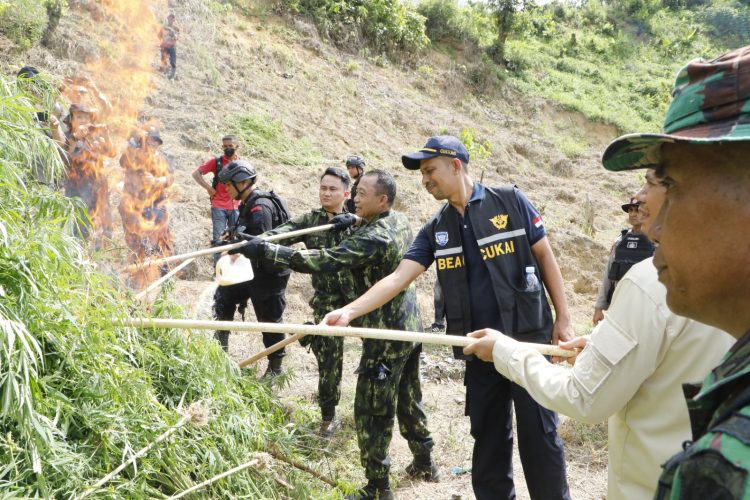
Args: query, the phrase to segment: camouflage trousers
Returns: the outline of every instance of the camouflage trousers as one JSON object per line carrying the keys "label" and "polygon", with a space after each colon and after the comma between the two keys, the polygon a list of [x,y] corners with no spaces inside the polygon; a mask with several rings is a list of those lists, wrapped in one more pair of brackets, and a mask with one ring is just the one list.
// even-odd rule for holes
{"label": "camouflage trousers", "polygon": [[318,366],[318,400],[324,420],[331,419],[340,399],[343,364],[343,353],[344,337],[308,336],[311,349],[315,356]]}
{"label": "camouflage trousers", "polygon": [[434,444],[427,426],[427,419],[422,406],[422,395],[419,374],[420,345],[407,356],[384,361],[373,368],[359,373],[355,395],[354,412],[361,462],[365,470],[367,480],[387,478],[391,462],[388,452],[393,430],[394,418],[398,417],[400,434],[407,440],[410,449],[415,457],[428,457]]}

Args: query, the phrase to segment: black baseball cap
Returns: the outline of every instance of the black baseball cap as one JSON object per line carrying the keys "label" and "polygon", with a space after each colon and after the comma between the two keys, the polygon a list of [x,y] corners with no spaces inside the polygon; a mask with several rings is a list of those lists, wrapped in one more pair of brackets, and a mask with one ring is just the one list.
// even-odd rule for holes
{"label": "black baseball cap", "polygon": [[639,203],[636,198],[630,198],[630,199],[629,203],[628,203],[621,205],[622,210],[627,213],[631,207],[636,207],[636,209],[639,205]]}
{"label": "black baseball cap", "polygon": [[451,158],[457,158],[465,163],[469,164],[469,152],[459,139],[453,136],[447,135],[442,136],[434,136],[429,138],[423,148],[416,152],[408,154],[402,156],[402,163],[408,169],[417,171],[420,167],[420,162],[425,159],[433,158],[439,156],[445,156]]}

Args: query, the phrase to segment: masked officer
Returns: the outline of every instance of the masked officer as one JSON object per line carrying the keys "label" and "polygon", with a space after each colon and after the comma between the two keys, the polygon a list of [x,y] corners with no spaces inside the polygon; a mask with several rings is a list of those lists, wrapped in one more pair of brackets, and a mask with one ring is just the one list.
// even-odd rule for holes
{"label": "masked officer", "polygon": [[609,308],[617,282],[623,278],[627,272],[634,264],[652,256],[654,249],[653,244],[641,230],[641,222],[638,215],[639,203],[635,198],[631,198],[628,203],[621,205],[622,210],[628,214],[628,219],[631,229],[624,229],[612,247],[602,281],[599,288],[592,321],[594,325],[598,324],[604,317],[603,311]]}
{"label": "masked officer", "polygon": [[678,73],[672,94],[673,98],[665,117],[663,134],[633,134],[621,137],[608,146],[603,156],[604,168],[615,171],[652,167],[666,189],[666,201],[648,234],[657,244],[653,262],[667,293],[667,304],[672,311],[727,331],[738,340],[722,361],[706,378],[701,386],[686,386],[693,434],[692,443],[685,443],[684,450],[665,463],[655,498],[690,499],[716,498],[729,499],[750,499],[750,248],[748,244],[750,175],[750,46],[746,46],[709,61],[695,58]]}
{"label": "masked officer", "polygon": [[[352,303],[327,315],[324,321],[330,325],[343,325],[385,303],[408,286],[435,261],[440,284],[444,293],[448,334],[465,335],[480,325],[496,325],[501,330],[524,341],[547,342],[572,338],[572,329],[560,272],[545,233],[540,215],[516,187],[492,188],[473,182],[468,173],[469,154],[464,145],[453,136],[435,136],[420,151],[402,157],[403,166],[411,170],[421,169],[423,185],[434,198],[448,201],[421,230],[396,270]],[[535,499],[569,498],[562,442],[555,431],[558,423],[556,414],[539,406],[525,391],[496,372],[493,365],[473,358],[466,361],[465,384],[467,388],[466,412],[470,417],[472,435],[475,439],[472,467],[472,483],[477,499],[514,498],[515,492],[512,477],[512,402],[515,407],[520,454],[530,495]],[[554,322],[541,282],[546,285],[557,312]],[[465,359],[459,349],[454,354]]]}
{"label": "masked officer", "polygon": [[[439,472],[431,456],[433,443],[421,401],[422,397],[419,375],[419,356],[422,344],[371,339],[363,339],[362,355],[356,372],[358,376],[354,405],[354,414],[361,460],[369,484],[350,498],[387,500],[394,498],[389,482],[390,458],[388,453],[394,419],[397,414],[401,434],[408,442],[415,459],[406,469],[410,477],[439,481]],[[396,193],[396,183],[391,175],[379,170],[373,170],[364,174],[360,180],[356,201],[357,215],[365,220],[361,227],[335,247],[317,250],[297,250],[253,239],[240,250],[252,259],[263,255],[264,261],[279,266],[287,266],[299,272],[320,273],[350,269],[354,277],[357,294],[361,294],[396,268],[413,237],[407,217],[391,209]],[[415,288],[411,286],[398,291],[391,302],[378,304],[358,322],[358,326],[415,331],[421,331]]]}
{"label": "masked officer", "polygon": [[[232,134],[222,137],[222,155],[210,159],[193,171],[192,176],[198,185],[205,189],[210,199],[212,226],[212,244],[217,245],[221,243],[221,235],[228,229],[234,227],[237,221],[239,202],[231,197],[224,186],[219,181],[219,174],[231,161],[239,159],[237,152],[240,147],[238,140]],[[203,177],[210,173],[214,175],[210,184]],[[217,252],[214,256],[214,264],[221,257]]]}
{"label": "masked officer", "polygon": [[[343,337],[306,336],[300,340],[300,344],[311,347],[316,359],[319,373],[318,390],[318,400],[322,417],[320,433],[323,437],[331,437],[341,422],[335,418],[335,411],[340,399],[343,362]],[[341,221],[347,221],[355,216],[345,211],[344,204],[349,194],[349,178],[343,170],[333,167],[325,169],[320,179],[319,196],[321,207],[301,215],[274,229],[265,233],[264,236],[279,234]],[[309,303],[312,309],[315,322],[319,323],[327,312],[343,305],[356,297],[354,279],[349,269],[342,269],[337,272],[327,272],[313,273],[311,277],[314,294]],[[314,233],[284,240],[286,245],[303,242],[307,250],[333,248],[350,234],[346,231],[332,231]]]}
{"label": "masked officer", "polygon": [[[244,316],[247,300],[251,299],[258,322],[280,323],[286,306],[285,292],[291,271],[276,269],[258,262],[253,262],[254,277],[252,281],[226,286],[218,286],[214,298],[214,315],[217,320],[232,320],[237,309]],[[254,167],[244,160],[234,160],[225,166],[219,173],[219,180],[232,198],[240,201],[239,217],[232,232],[257,235],[272,229],[280,219],[277,205],[257,187],[257,175]],[[268,356],[269,362],[265,375],[279,375],[282,370],[282,360],[286,352],[282,349]],[[273,333],[263,332],[263,346],[268,347],[285,339],[284,333]],[[215,335],[226,352],[228,349],[229,331],[217,331]]]}

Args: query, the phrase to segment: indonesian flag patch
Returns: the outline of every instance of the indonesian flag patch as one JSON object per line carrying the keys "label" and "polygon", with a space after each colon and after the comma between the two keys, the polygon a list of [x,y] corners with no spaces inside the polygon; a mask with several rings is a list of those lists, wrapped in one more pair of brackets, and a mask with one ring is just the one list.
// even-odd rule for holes
{"label": "indonesian flag patch", "polygon": [[543,226],[543,223],[541,218],[538,214],[532,221],[532,222],[536,228],[539,228]]}

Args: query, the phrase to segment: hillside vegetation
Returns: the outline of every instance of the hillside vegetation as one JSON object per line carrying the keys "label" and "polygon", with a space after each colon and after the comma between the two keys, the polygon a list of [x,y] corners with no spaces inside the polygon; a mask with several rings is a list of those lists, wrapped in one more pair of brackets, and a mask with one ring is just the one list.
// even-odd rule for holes
{"label": "hillside vegetation", "polygon": [[[210,223],[205,193],[190,179],[190,172],[216,152],[220,135],[232,130],[242,138],[241,154],[253,160],[264,186],[275,187],[297,214],[317,204],[317,174],[352,152],[365,155],[369,166],[392,171],[400,184],[396,208],[407,213],[416,229],[438,206],[424,192],[417,177],[399,167],[400,153],[421,146],[429,134],[456,133],[471,148],[472,174],[488,183],[517,183],[541,209],[563,272],[578,332],[588,332],[593,295],[610,242],[622,223],[619,206],[639,185],[635,174],[607,174],[597,161],[601,150],[619,131],[658,130],[674,72],[690,56],[714,56],[747,36],[747,5],[739,2],[663,2],[652,0],[535,6],[527,2],[508,19],[497,16],[503,2],[458,4],[450,0],[423,0],[414,4],[396,0],[182,1],[172,5],[182,26],[177,81],[159,80],[139,110],[138,122],[159,121],[166,153],[175,165],[175,193],[169,204],[177,253],[207,246]],[[259,453],[276,449],[310,462],[334,455],[310,435],[314,407],[308,385],[295,405],[284,404],[249,371],[244,377],[213,341],[202,335],[118,327],[120,318],[143,315],[188,317],[208,315],[197,292],[211,276],[209,259],[196,263],[186,274],[196,295],[173,294],[168,286],[150,310],[145,310],[118,279],[119,253],[94,254],[72,234],[85,215],[82,205],[37,180],[59,178],[65,170],[51,142],[35,127],[34,110],[53,108],[55,81],[87,70],[86,61],[109,58],[112,33],[123,29],[114,18],[97,17],[95,1],[0,0],[0,87],[0,465],[0,490],[11,496],[68,497],[80,493],[180,420],[192,402],[208,409],[208,421],[184,426],[96,493],[101,497],[158,497],[174,493],[256,457],[260,465],[215,484],[207,493],[218,498],[242,492],[264,498],[332,495],[300,473]],[[294,274],[288,293],[287,321],[308,320],[309,280]],[[361,481],[350,423],[348,439],[335,454],[337,476],[353,483]],[[470,439],[438,438],[437,456],[448,466]],[[33,89],[16,82],[13,74],[24,64],[36,65],[48,75]],[[589,462],[568,469],[580,475],[579,497],[596,494]],[[418,281],[423,320],[430,324],[432,275]],[[438,419],[441,405],[430,400],[427,410]],[[167,12],[166,1],[152,6],[161,19]],[[233,345],[232,358],[238,357],[248,345]],[[456,482],[470,492],[468,475]],[[124,148],[128,137],[118,137],[117,148]],[[188,305],[181,309],[173,303],[174,296]],[[602,436],[592,448],[602,453]],[[116,179],[116,164],[107,171]]]}
{"label": "hillside vegetation", "polygon": [[[487,86],[508,84],[531,96],[542,96],[595,120],[615,125],[622,131],[659,130],[674,76],[685,61],[698,56],[709,58],[744,44],[750,35],[750,9],[746,3],[734,0],[650,0],[553,2],[538,7],[534,1],[514,0],[470,1],[463,7],[455,0],[420,0],[412,9],[395,0],[297,0],[287,3],[286,10],[311,16],[322,34],[341,47],[362,49],[376,56],[385,55],[402,60],[418,60],[417,53],[429,46],[455,57],[461,51],[466,79],[481,91]],[[419,66],[420,71],[429,71],[429,67]]]}

